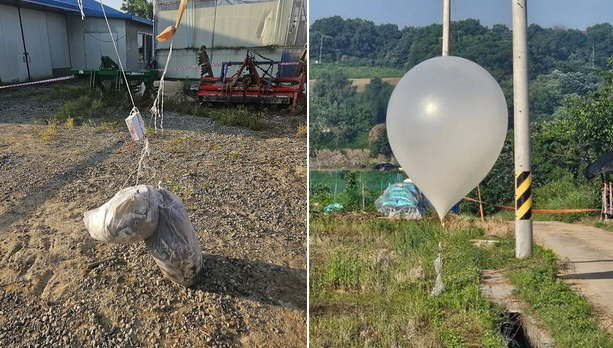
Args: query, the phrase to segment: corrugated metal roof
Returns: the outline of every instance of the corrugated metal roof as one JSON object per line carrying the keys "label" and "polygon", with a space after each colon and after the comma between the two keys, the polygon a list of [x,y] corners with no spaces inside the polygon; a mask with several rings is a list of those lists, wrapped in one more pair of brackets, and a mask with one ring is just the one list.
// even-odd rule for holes
{"label": "corrugated metal roof", "polygon": [[[23,2],[27,2],[35,4],[57,8],[68,11],[75,12],[79,12],[77,0],[22,0]],[[144,18],[121,12],[108,6],[104,5],[104,9],[108,18],[130,19],[142,23],[152,25],[152,21]],[[100,3],[94,0],[82,0],[85,17],[104,17],[100,4]]]}

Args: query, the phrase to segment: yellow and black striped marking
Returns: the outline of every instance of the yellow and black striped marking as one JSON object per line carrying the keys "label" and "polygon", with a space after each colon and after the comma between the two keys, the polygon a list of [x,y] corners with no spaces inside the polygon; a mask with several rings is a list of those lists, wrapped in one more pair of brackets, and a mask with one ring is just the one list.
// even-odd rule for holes
{"label": "yellow and black striped marking", "polygon": [[530,220],[532,215],[532,193],[531,186],[532,176],[530,171],[517,171],[516,174],[516,178],[515,182],[516,186],[516,194],[515,198],[516,202],[516,220]]}

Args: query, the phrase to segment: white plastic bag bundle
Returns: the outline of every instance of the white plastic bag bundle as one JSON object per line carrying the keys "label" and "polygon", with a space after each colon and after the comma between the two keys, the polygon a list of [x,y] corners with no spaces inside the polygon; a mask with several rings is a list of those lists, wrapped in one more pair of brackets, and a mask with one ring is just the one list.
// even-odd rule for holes
{"label": "white plastic bag bundle", "polygon": [[155,233],[158,223],[159,214],[158,210],[162,200],[160,193],[151,186],[143,185],[140,185],[126,188],[120,191],[110,200],[98,208],[88,211],[84,213],[84,223],[91,237],[99,241],[121,244],[128,244],[143,241]]}
{"label": "white plastic bag bundle", "polygon": [[160,189],[159,191],[162,196],[162,203],[159,208],[159,214],[158,227],[155,234],[154,234],[146,240],[146,245],[151,254],[162,271],[168,278],[177,283],[186,287],[194,284],[197,276],[202,267],[202,257],[200,248],[197,241],[194,229],[190,221],[186,210],[180,198],[168,190]]}
{"label": "white plastic bag bundle", "polygon": [[441,273],[443,264],[442,255],[442,246],[440,242],[439,243],[439,251],[437,257],[434,261],[433,263],[435,271],[437,276],[436,277],[435,285],[431,293],[431,295],[436,297],[440,295],[444,289],[444,284],[443,282]]}

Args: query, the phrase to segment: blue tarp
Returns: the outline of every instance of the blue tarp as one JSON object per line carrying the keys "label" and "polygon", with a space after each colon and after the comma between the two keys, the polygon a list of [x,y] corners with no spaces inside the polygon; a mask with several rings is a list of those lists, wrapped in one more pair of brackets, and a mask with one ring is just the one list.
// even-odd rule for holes
{"label": "blue tarp", "polygon": [[379,198],[375,201],[375,205],[378,211],[388,217],[402,217],[407,219],[418,220],[422,218],[425,214],[429,205],[428,201],[425,197],[413,183],[409,182],[403,182],[388,186],[388,187]]}
{"label": "blue tarp", "polygon": [[335,212],[339,212],[343,210],[344,208],[344,206],[342,204],[338,203],[331,203],[324,208],[324,213],[329,214],[327,213]]}

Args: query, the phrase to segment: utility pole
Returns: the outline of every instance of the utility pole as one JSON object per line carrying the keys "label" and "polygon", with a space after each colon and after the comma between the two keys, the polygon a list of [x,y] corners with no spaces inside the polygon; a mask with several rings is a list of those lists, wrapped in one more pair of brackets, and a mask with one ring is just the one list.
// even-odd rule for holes
{"label": "utility pole", "polygon": [[527,23],[527,0],[511,0],[513,9],[513,84],[514,106],[514,130],[515,164],[515,214],[516,220],[515,224],[516,258],[523,258],[532,256],[533,250],[532,198],[531,185],[532,176],[531,167],[529,116],[528,75]]}
{"label": "utility pole", "polygon": [[444,4],[443,9],[443,18],[442,49],[442,56],[447,56],[449,55],[450,21],[450,4],[451,0],[443,0]]}
{"label": "utility pole", "polygon": [[[157,25],[157,9],[156,0],[152,0],[153,14],[153,18],[152,23],[153,21],[153,25],[152,32],[153,30],[152,37],[152,48],[151,57],[149,57],[150,60],[146,62],[148,62],[155,59],[156,60],[156,41],[157,31],[156,33]],[[155,66],[151,68],[158,68]]]}
{"label": "utility pole", "polygon": [[322,62],[322,55],[323,39],[325,38],[329,38],[331,39],[333,37],[323,34],[323,33],[318,31],[310,32],[312,33],[318,33],[321,35],[320,38],[319,56],[319,59],[318,64],[321,64]]}
{"label": "utility pole", "polygon": [[319,59],[318,64],[321,64],[322,62],[322,50],[324,34],[322,32],[321,34],[320,42],[319,55]]}

